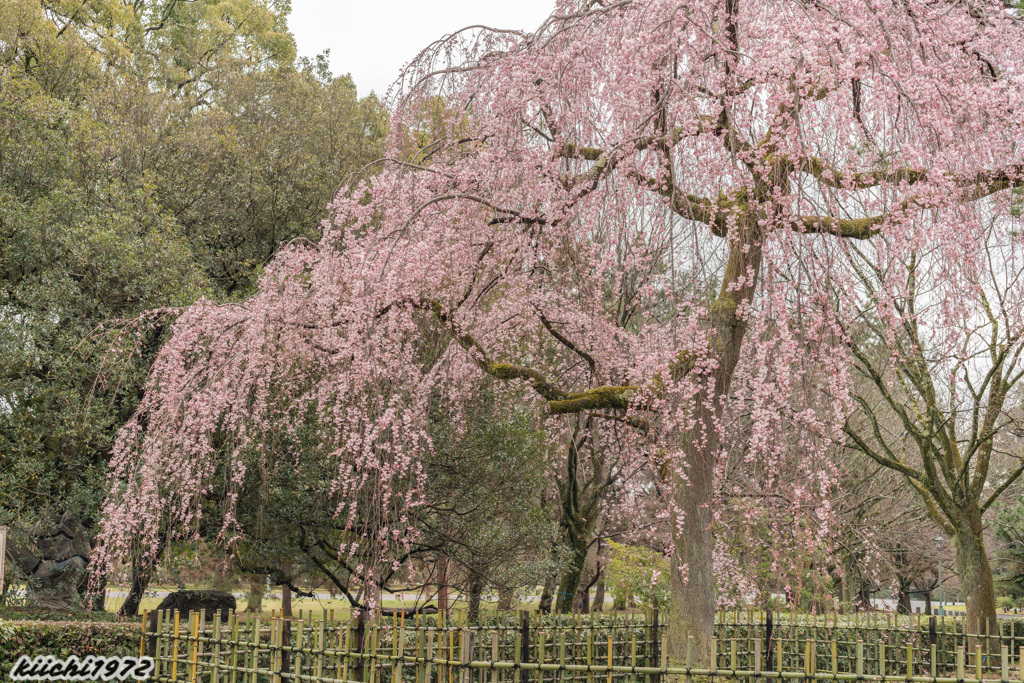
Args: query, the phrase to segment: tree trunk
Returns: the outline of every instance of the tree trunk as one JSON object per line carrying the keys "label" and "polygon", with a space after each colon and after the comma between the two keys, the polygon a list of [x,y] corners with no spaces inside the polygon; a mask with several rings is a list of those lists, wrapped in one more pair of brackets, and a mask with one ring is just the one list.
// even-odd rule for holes
{"label": "tree trunk", "polygon": [[572,611],[574,599],[579,588],[589,547],[587,538],[570,538],[570,556],[560,579],[557,591],[556,612],[561,613],[568,613]]}
{"label": "tree trunk", "polygon": [[[958,529],[955,536],[956,563],[966,603],[966,618],[968,632],[984,634],[987,621],[991,633],[999,634],[999,627],[997,619],[992,572],[984,545],[979,514],[977,518],[976,531],[970,528]],[[987,648],[989,652],[998,652],[999,646],[998,638],[989,643],[970,643],[971,649],[979,645]]]}
{"label": "tree trunk", "polygon": [[716,585],[713,570],[714,537],[712,533],[713,459],[697,452],[687,471],[689,483],[677,479],[676,501],[683,518],[674,524],[674,552],[670,569],[670,607],[667,617],[669,658],[674,666],[685,665],[688,637],[693,636],[693,666],[708,668],[710,664],[716,602]]}
{"label": "tree trunk", "polygon": [[590,581],[581,581],[572,602],[573,611],[582,614],[588,614],[590,611]]}
{"label": "tree trunk", "polygon": [[246,594],[247,602],[245,609],[246,612],[262,613],[262,601],[265,591],[266,581],[266,577],[262,575],[254,574],[250,577],[249,589]]}
{"label": "tree trunk", "polygon": [[165,547],[165,543],[162,538],[158,543],[156,552],[151,559],[133,558],[131,564],[131,583],[128,596],[118,612],[120,616],[133,617],[138,616],[139,606],[153,574],[156,564],[162,556]]}
{"label": "tree trunk", "polygon": [[551,574],[546,579],[540,599],[538,607],[538,611],[542,614],[547,614],[551,612],[553,597],[553,593],[555,585],[556,574]]}
{"label": "tree trunk", "polygon": [[931,591],[925,591],[924,594],[925,608],[924,610],[926,615],[932,615],[933,613],[931,599]]}
{"label": "tree trunk", "polygon": [[474,573],[470,580],[468,590],[468,619],[470,623],[474,623],[478,621],[480,614],[481,597],[484,586],[484,582],[479,575]]}
{"label": "tree trunk", "polygon": [[281,585],[282,593],[282,616],[288,618],[292,617],[292,593],[288,585]]}
{"label": "tree trunk", "polygon": [[862,579],[858,584],[857,601],[857,611],[868,610],[872,609],[871,597],[872,591],[872,585]]}
{"label": "tree trunk", "polygon": [[592,612],[603,612],[603,610],[605,599],[605,578],[604,573],[599,567],[598,569],[600,573],[595,587],[594,602],[593,600]]}
{"label": "tree trunk", "polygon": [[902,614],[911,614],[912,610],[909,592],[911,588],[910,581],[906,580],[901,577],[897,577],[897,613]]}
{"label": "tree trunk", "polygon": [[[105,611],[107,579],[105,575],[100,577],[99,585],[96,592],[90,594],[90,610],[101,612]],[[0,590],[0,595],[2,595],[2,590]]]}
{"label": "tree trunk", "polygon": [[695,430],[676,433],[678,440],[675,446],[685,459],[672,474],[677,511],[673,521],[673,555],[670,574],[670,606],[668,618],[668,656],[673,666],[685,665],[689,636],[694,638],[692,667],[710,668],[716,599],[713,554],[715,545],[712,526],[713,516],[715,466],[720,447],[719,429],[723,412],[724,399],[729,393],[747,327],[745,314],[738,313],[753,297],[762,260],[762,234],[757,222],[763,217],[753,212],[745,215],[735,240],[731,241],[724,277],[716,301],[709,307],[711,343],[718,354],[718,365],[707,379],[714,380],[691,398],[693,416],[697,418]]}
{"label": "tree trunk", "polygon": [[514,592],[510,586],[501,586],[499,589],[499,597],[497,607],[498,611],[507,611],[511,610],[513,600],[514,596]]}
{"label": "tree trunk", "polygon": [[449,558],[442,554],[438,559],[437,564],[438,606],[439,613],[443,613],[445,617],[448,617],[450,608],[449,599]]}

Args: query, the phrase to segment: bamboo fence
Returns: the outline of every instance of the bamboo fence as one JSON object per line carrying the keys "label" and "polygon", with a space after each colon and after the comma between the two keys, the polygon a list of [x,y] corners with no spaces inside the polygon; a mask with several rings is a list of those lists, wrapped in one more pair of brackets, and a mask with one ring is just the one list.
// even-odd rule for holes
{"label": "bamboo fence", "polygon": [[1021,663],[1024,653],[1024,621],[1006,620],[997,633],[967,627],[962,619],[885,615],[838,616],[772,615],[755,611],[719,613],[711,669],[696,668],[692,638],[680,659],[669,664],[666,633],[656,611],[647,618],[515,615],[494,615],[470,625],[464,617],[365,617],[339,622],[327,610],[320,614],[304,613],[293,619],[216,613],[209,621],[202,613],[159,612],[151,620],[144,614],[139,654],[155,657],[153,680],[213,683],[285,683],[293,681],[372,683],[668,683],[663,678],[690,683],[695,679],[793,679],[847,681],[903,681],[915,683],[966,683],[1023,681]]}

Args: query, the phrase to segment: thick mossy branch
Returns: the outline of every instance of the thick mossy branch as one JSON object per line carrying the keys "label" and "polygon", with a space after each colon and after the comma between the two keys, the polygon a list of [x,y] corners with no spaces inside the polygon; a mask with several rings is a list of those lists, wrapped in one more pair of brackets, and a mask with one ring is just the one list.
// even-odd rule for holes
{"label": "thick mossy branch", "polygon": [[[626,410],[638,387],[633,386],[609,386],[599,387],[576,393],[569,393],[553,384],[540,372],[532,368],[505,363],[491,361],[485,349],[469,334],[457,335],[456,340],[468,353],[480,369],[492,377],[505,381],[518,379],[526,382],[545,400],[550,414],[566,414],[592,410],[611,409]],[[432,307],[442,321],[447,322],[448,317],[439,312],[440,308],[435,303]]]}
{"label": "thick mossy branch", "polygon": [[869,239],[878,234],[880,230],[879,226],[887,218],[888,214],[856,219],[837,219],[826,216],[809,216],[802,219],[805,232],[814,233],[831,234],[846,238],[859,239]]}
{"label": "thick mossy branch", "polygon": [[570,395],[565,400],[549,400],[547,405],[549,413],[554,415],[561,414],[577,413],[587,410],[612,409],[626,410],[639,387],[632,386],[603,386]]}

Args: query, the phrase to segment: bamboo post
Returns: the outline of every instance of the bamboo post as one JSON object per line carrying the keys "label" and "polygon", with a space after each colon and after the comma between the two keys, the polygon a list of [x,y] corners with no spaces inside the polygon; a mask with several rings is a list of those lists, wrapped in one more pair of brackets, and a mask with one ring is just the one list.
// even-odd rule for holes
{"label": "bamboo post", "polygon": [[607,641],[607,662],[608,670],[606,679],[607,683],[612,683],[612,671],[611,667],[613,666],[613,636],[609,633]]}
{"label": "bamboo post", "polygon": [[687,640],[685,662],[686,674],[685,679],[686,683],[693,683],[693,678],[690,672],[692,665],[693,650],[694,644],[694,639],[692,635],[688,635]]}
{"label": "bamboo post", "polygon": [[[404,644],[401,642],[402,638],[397,629],[397,615],[393,614],[392,632],[393,636],[392,647],[392,657],[400,657],[404,655]],[[401,669],[401,664],[398,659],[392,659],[391,666],[391,683],[397,683],[400,681]],[[403,636],[404,634],[404,629],[401,629]]]}
{"label": "bamboo post", "polygon": [[[529,612],[525,611],[520,611],[520,631],[522,652],[520,662],[530,662],[530,654],[529,650],[530,644],[530,625]],[[528,673],[523,672],[523,681],[529,681],[530,677]]]}
{"label": "bamboo post", "polygon": [[932,678],[937,678],[937,647],[934,643],[930,645],[930,674]]}
{"label": "bamboo post", "polygon": [[252,651],[250,659],[251,660],[250,683],[257,683],[258,678],[256,672],[259,667],[259,652],[261,636],[261,615],[256,614],[253,622],[253,626],[250,635],[251,639],[249,643]]}
{"label": "bamboo post", "polygon": [[[147,611],[143,609],[142,616],[142,635],[140,636],[139,657],[145,656],[145,644],[147,636],[148,627],[147,626]],[[2,581],[2,575],[0,575],[0,581]]]}
{"label": "bamboo post", "polygon": [[194,669],[193,683],[195,679],[195,670],[198,669],[200,660],[205,661],[205,647],[204,643],[206,630],[206,610],[199,610],[198,617],[198,627],[196,635],[197,644],[196,645],[196,662]]}
{"label": "bamboo post", "polygon": [[858,640],[856,644],[856,655],[855,672],[859,680],[862,679],[864,675],[864,644],[863,640]]}
{"label": "bamboo post", "polygon": [[432,628],[427,631],[426,638],[424,683],[432,683],[432,668],[434,657],[433,643],[435,634],[435,630]]}
{"label": "bamboo post", "polygon": [[[498,661],[499,657],[498,631],[492,631],[490,638],[490,660],[492,663]],[[498,670],[495,668],[491,668],[490,673],[490,683],[498,683]],[[563,641],[563,653],[564,651],[564,639]]]}
{"label": "bamboo post", "polygon": [[760,674],[762,670],[762,641],[758,638],[753,639],[754,651],[754,660],[753,669],[756,674]]}
{"label": "bamboo post", "polygon": [[323,677],[324,661],[326,657],[326,637],[327,633],[325,620],[326,612],[321,619],[316,622],[316,628],[317,632],[315,650],[316,652],[315,657],[314,676],[319,679]]}
{"label": "bamboo post", "polygon": [[349,654],[354,654],[356,659],[354,665],[352,666],[353,680],[360,682],[364,680],[365,665],[362,657],[365,647],[366,623],[366,615],[365,610],[360,610],[356,620],[355,637],[354,647],[346,647],[346,668],[348,668]]}
{"label": "bamboo post", "polygon": [[281,649],[280,651],[281,638],[280,634],[281,622],[276,615],[276,611],[272,611],[271,617],[270,628],[269,664],[271,671],[270,679],[272,683],[282,683],[279,674],[281,664]]}
{"label": "bamboo post", "polygon": [[212,683],[219,683],[220,677],[221,637],[221,610],[218,609],[215,614],[212,637],[213,639],[211,668],[211,679]]}
{"label": "bamboo post", "polygon": [[838,657],[837,642],[833,637],[830,644],[831,648],[831,669],[834,678],[838,675]]}
{"label": "bamboo post", "polygon": [[425,659],[424,648],[424,632],[418,628],[418,614],[414,616],[415,622],[415,660],[414,679],[415,683],[423,683],[423,671],[425,667],[425,661],[420,661]]}
{"label": "bamboo post", "polygon": [[[303,655],[302,651],[305,647],[306,633],[306,621],[301,619],[297,625],[296,635],[292,649],[288,652],[287,656],[290,661],[289,672],[297,676],[301,676],[303,669]],[[307,618],[311,613],[311,611],[307,613]]]}
{"label": "bamboo post", "polygon": [[[668,667],[668,659],[667,634],[662,634],[660,640],[660,664],[661,674],[665,674]],[[716,645],[716,638],[711,638],[713,663],[715,661],[715,657],[714,653]],[[717,663],[713,667],[717,669]],[[661,676],[659,675],[659,681]]]}
{"label": "bamboo post", "polygon": [[[658,648],[660,643],[658,638],[659,634],[659,611],[655,608],[652,612],[652,616],[650,628],[650,635],[649,637],[651,645],[650,661],[649,666],[656,666],[659,659],[659,655]],[[650,683],[660,683],[660,674],[656,674],[650,677]]]}
{"label": "bamboo post", "polygon": [[519,666],[521,662],[521,657],[522,653],[521,648],[521,634],[517,631],[514,637],[514,643],[513,660],[515,664],[513,678],[514,683],[520,683],[521,679],[521,672]]}
{"label": "bamboo post", "polygon": [[956,678],[961,681],[964,679],[964,649],[962,645],[956,647]]}
{"label": "bamboo post", "polygon": [[1008,683],[1009,679],[1009,651],[1007,646],[1003,645],[1001,648],[1001,675],[1000,679],[1002,683]]}
{"label": "bamboo post", "polygon": [[473,660],[473,638],[474,634],[472,630],[464,627],[462,630],[460,661],[461,676],[460,674],[460,683],[472,683],[472,668],[467,665]]}
{"label": "bamboo post", "polygon": [[158,610],[156,613],[155,628],[154,655],[155,659],[154,666],[154,677],[156,677],[164,670],[163,663],[166,644],[163,634],[167,617],[166,610]]}
{"label": "bamboo post", "polygon": [[369,648],[370,649],[368,661],[369,663],[369,683],[374,683],[380,680],[382,672],[378,672],[378,654],[380,647],[380,637],[381,629],[379,623],[379,614],[378,619],[373,625],[371,629]]}
{"label": "bamboo post", "polygon": [[236,683],[238,659],[239,629],[237,614],[233,612],[229,616],[229,621],[231,637],[231,670],[229,683]]}
{"label": "bamboo post", "polygon": [[448,636],[448,648],[447,663],[445,669],[446,674],[443,679],[450,683],[454,683],[454,671],[450,663],[454,660],[455,649],[454,651],[454,631],[452,628],[448,628],[447,632]]}
{"label": "bamboo post", "polygon": [[[630,632],[631,636],[631,647],[630,662],[632,667],[636,668],[636,638],[635,633],[631,628]],[[636,683],[636,677],[634,673],[630,678],[631,683]]]}
{"label": "bamboo post", "polygon": [[178,652],[180,618],[179,610],[174,610],[173,615],[173,626],[174,632],[172,642],[172,669],[171,680],[177,680]]}
{"label": "bamboo post", "polygon": [[586,651],[586,663],[588,667],[586,679],[588,683],[593,683],[593,674],[590,668],[593,663],[592,657],[593,651],[593,631],[592,629],[587,632]]}
{"label": "bamboo post", "polygon": [[344,633],[339,626],[337,637],[338,641],[338,649],[341,650],[341,657],[335,657],[335,677],[344,680],[349,680],[350,658],[351,641],[353,637],[352,633],[351,620],[345,623]]}
{"label": "bamboo post", "polygon": [[563,631],[559,631],[559,662],[560,668],[558,678],[559,682],[565,679],[566,651],[566,633]]}

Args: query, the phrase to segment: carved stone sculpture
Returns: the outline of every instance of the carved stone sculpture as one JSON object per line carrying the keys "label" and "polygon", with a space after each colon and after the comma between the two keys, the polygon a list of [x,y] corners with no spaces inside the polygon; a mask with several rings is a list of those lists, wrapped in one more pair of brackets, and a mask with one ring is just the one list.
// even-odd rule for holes
{"label": "carved stone sculpture", "polygon": [[53,516],[42,520],[29,529],[27,536],[31,540],[26,544],[13,544],[8,551],[11,558],[28,579],[28,597],[31,602],[50,609],[69,610],[82,608],[81,597],[85,592],[88,579],[86,568],[92,550],[84,528],[76,517],[69,512],[61,516]]}

